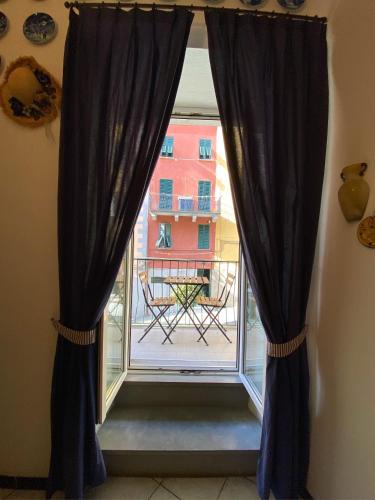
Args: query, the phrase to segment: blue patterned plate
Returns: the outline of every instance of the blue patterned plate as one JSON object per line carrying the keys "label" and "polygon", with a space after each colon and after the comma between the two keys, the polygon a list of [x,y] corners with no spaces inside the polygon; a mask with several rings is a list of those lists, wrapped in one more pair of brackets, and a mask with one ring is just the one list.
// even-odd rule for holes
{"label": "blue patterned plate", "polygon": [[278,3],[284,8],[288,10],[295,10],[300,8],[305,4],[305,0],[278,0]]}
{"label": "blue patterned plate", "polygon": [[5,35],[8,29],[9,25],[7,16],[4,13],[0,12],[0,38]]}
{"label": "blue patterned plate", "polygon": [[267,1],[268,0],[241,0],[242,3],[249,7],[258,8],[263,7]]}
{"label": "blue patterned plate", "polygon": [[35,13],[28,17],[24,23],[23,28],[23,32],[25,37],[31,42],[35,44],[43,44],[47,43],[53,39],[56,35],[57,31],[55,22],[51,16],[45,13]]}

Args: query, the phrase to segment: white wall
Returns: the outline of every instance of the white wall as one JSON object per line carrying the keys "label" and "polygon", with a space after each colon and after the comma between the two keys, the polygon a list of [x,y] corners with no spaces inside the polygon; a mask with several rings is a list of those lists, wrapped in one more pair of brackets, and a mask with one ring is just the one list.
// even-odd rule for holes
{"label": "white wall", "polygon": [[310,331],[309,338],[311,358],[313,423],[310,477],[309,485],[313,498],[358,499],[375,499],[375,432],[373,427],[375,420],[375,332],[374,328],[375,302],[375,252],[359,244],[356,237],[357,223],[347,223],[341,213],[337,199],[337,192],[342,182],[339,175],[343,167],[352,163],[365,161],[370,165],[365,178],[370,185],[371,193],[366,215],[372,215],[375,209],[375,17],[375,2],[371,0],[341,0],[330,18],[330,43],[332,70],[331,79],[331,116],[329,146],[319,245],[310,304]]}
{"label": "white wall", "polygon": [[[310,488],[315,498],[374,498],[375,486],[372,465],[375,461],[375,444],[371,424],[375,421],[373,353],[374,339],[372,314],[374,301],[375,253],[360,246],[355,237],[355,226],[344,221],[337,204],[337,190],[340,184],[339,173],[344,165],[358,161],[367,161],[370,165],[367,179],[374,189],[375,171],[375,101],[373,95],[375,80],[373,49],[375,45],[375,13],[373,0],[309,0],[305,13],[328,15],[330,19],[332,62],[331,119],[330,140],[319,247],[311,299],[310,334],[313,405],[313,425]],[[57,244],[56,209],[58,144],[59,125],[57,120],[52,125],[53,141],[43,129],[30,131],[15,124],[0,113],[0,388],[1,414],[0,439],[0,474],[27,476],[45,476],[48,470],[49,448],[49,402],[55,338],[49,319],[58,312]],[[32,55],[61,80],[63,49],[68,15],[62,0],[46,0],[39,2],[28,0],[8,0],[0,5],[11,21],[10,31],[0,42],[0,53],[8,63],[20,56]],[[34,10],[43,10],[53,15],[59,26],[59,36],[50,44],[43,47],[33,46],[22,37],[22,22]],[[278,9],[276,0],[269,0],[267,10]],[[239,0],[229,0],[224,5],[240,7]],[[367,212],[375,209],[373,192]]]}

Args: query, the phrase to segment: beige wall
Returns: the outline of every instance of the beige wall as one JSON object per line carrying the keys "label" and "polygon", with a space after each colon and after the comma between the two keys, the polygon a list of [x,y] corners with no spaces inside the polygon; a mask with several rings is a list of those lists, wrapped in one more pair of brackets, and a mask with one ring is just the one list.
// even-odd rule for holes
{"label": "beige wall", "polygon": [[369,170],[365,177],[371,188],[371,195],[366,214],[371,216],[375,208],[375,66],[374,60],[375,38],[375,2],[371,0],[341,0],[330,19],[330,44],[332,68],[331,81],[331,117],[329,146],[319,245],[310,304],[310,340],[313,418],[311,464],[309,485],[314,498],[346,499],[350,498],[375,499],[375,433],[374,429],[375,415],[375,347],[374,315],[375,311],[375,252],[360,245],[356,237],[357,223],[347,223],[342,216],[337,200],[337,191],[342,183],[339,176],[342,168],[347,164],[364,161],[368,162]]}
{"label": "beige wall", "polygon": [[[373,190],[375,177],[375,101],[373,94],[375,87],[374,53],[375,41],[375,13],[373,0],[309,0],[307,12],[330,16],[332,71],[330,144],[328,158],[319,246],[311,298],[310,323],[313,423],[310,489],[316,498],[374,498],[375,482],[372,470],[375,459],[375,441],[371,425],[375,420],[374,381],[374,337],[372,314],[374,309],[375,253],[360,246],[355,239],[355,225],[348,225],[341,215],[336,201],[340,170],[347,163],[366,160],[370,166],[367,178]],[[0,474],[43,476],[47,474],[49,453],[49,398],[55,339],[48,319],[58,311],[56,200],[58,141],[58,121],[52,124],[52,137],[44,129],[32,130],[21,128],[0,114],[0,369],[1,426],[0,431]],[[10,31],[0,42],[0,54],[9,62],[22,55],[33,55],[61,80],[63,47],[67,18],[62,0],[46,0],[40,3],[29,0],[9,0],[0,5],[11,21]],[[22,36],[22,23],[26,16],[37,9],[51,13],[59,24],[59,35],[51,44],[41,47],[31,45]],[[367,212],[375,210],[373,192]],[[277,9],[276,0],[270,0],[266,8]],[[239,6],[238,1],[232,0],[225,4]]]}
{"label": "beige wall", "polygon": [[[0,474],[11,474],[37,476],[45,476],[48,469],[50,430],[49,432],[49,398],[55,343],[55,335],[48,319],[58,312],[56,199],[59,122],[54,121],[48,134],[44,128],[33,130],[20,127],[0,113],[0,298]],[[63,48],[67,19],[62,0],[46,0],[40,3],[27,0],[8,1],[0,4],[0,10],[7,14],[10,21],[9,33],[0,41],[0,53],[7,64],[20,56],[32,55],[61,81]],[[49,12],[55,17],[59,27],[59,34],[53,42],[43,47],[32,45],[22,36],[22,25],[25,17],[38,10]]]}

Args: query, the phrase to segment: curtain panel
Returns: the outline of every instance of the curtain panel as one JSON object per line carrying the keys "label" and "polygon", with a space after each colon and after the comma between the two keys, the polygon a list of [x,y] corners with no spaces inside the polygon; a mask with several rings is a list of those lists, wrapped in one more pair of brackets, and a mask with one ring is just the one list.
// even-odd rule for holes
{"label": "curtain panel", "polygon": [[52,385],[51,414],[52,449],[47,494],[48,498],[57,490],[64,490],[67,498],[82,498],[85,487],[98,485],[106,479],[106,473],[102,455],[95,432],[97,392],[97,344],[80,345],[70,341],[67,332],[74,331],[70,337],[90,336],[97,325],[108,299],[158,157],[170,118],[180,77],[193,13],[180,9],[171,12],[133,10],[128,12],[104,7],[92,8],[81,6],[78,13],[70,10],[70,23],[65,47],[58,197],[58,223],[60,302],[60,323]]}
{"label": "curtain panel", "polygon": [[210,59],[223,131],[237,221],[246,268],[270,347],[269,352],[284,352],[288,341],[297,347],[290,355],[268,356],[260,458],[258,466],[258,488],[261,498],[268,498],[271,490],[277,498],[295,498],[305,494],[309,457],[309,376],[306,343],[303,336],[318,224],[325,159],[328,113],[328,93],[326,27],[321,21],[308,22],[282,18],[260,17],[210,10],[205,14],[208,31]]}

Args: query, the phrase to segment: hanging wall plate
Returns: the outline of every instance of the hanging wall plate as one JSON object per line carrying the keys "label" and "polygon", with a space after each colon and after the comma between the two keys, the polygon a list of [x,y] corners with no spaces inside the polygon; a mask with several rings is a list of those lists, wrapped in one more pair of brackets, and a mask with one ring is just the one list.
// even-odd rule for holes
{"label": "hanging wall plate", "polygon": [[249,7],[258,8],[262,7],[265,5],[268,0],[241,0],[242,3]]}
{"label": "hanging wall plate", "polygon": [[2,12],[0,12],[0,38],[5,35],[8,30],[9,24],[9,22],[7,16]]}
{"label": "hanging wall plate", "polygon": [[295,10],[300,8],[305,4],[305,0],[278,0],[278,3],[284,8],[288,10]]}
{"label": "hanging wall plate", "polygon": [[31,42],[35,44],[44,44],[49,42],[56,36],[57,30],[56,24],[53,18],[49,15],[45,13],[35,13],[28,17],[24,23],[23,28],[23,32],[25,37]]}
{"label": "hanging wall plate", "polygon": [[371,248],[375,248],[375,216],[369,216],[360,222],[357,232],[357,236],[360,243],[367,247]]}

